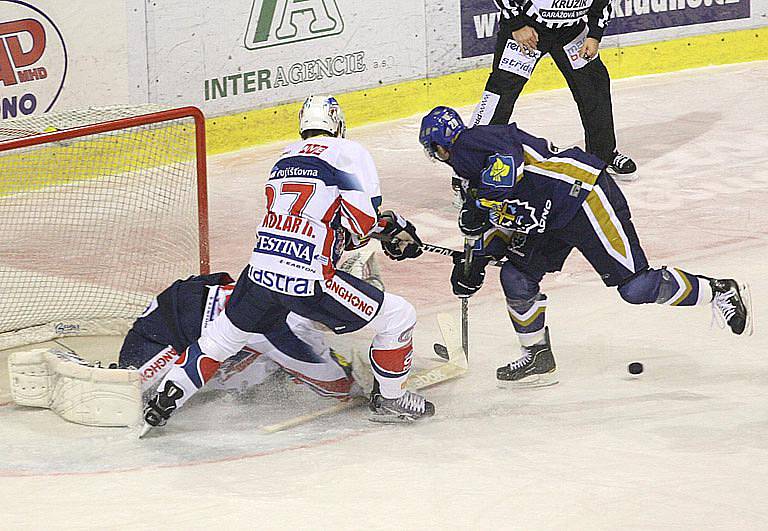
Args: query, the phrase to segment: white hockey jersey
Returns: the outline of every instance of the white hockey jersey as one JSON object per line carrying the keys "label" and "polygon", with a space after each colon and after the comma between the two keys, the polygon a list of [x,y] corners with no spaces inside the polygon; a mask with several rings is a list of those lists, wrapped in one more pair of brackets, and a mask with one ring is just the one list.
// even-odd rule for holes
{"label": "white hockey jersey", "polygon": [[381,200],[379,179],[372,158],[366,149],[358,143],[343,138],[327,137],[314,137],[288,146],[273,168],[265,189],[267,211],[257,231],[257,240],[250,259],[250,279],[272,290],[291,295],[310,295],[315,280],[329,279],[335,274],[335,264],[345,241],[340,227],[359,237],[367,237],[377,224],[379,204]]}

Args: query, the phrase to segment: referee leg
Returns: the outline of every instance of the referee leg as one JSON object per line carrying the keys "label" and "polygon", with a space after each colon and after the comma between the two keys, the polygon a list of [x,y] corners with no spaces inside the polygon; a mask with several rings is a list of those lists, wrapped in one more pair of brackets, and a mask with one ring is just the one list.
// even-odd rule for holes
{"label": "referee leg", "polygon": [[574,70],[569,59],[562,47],[576,36],[569,33],[570,39],[563,38],[560,42],[560,46],[553,46],[550,53],[554,61],[566,80],[577,105],[585,134],[586,151],[590,152],[609,164],[613,161],[616,144],[610,88],[610,79],[608,71],[598,56],[581,68]]}
{"label": "referee leg", "polygon": [[505,51],[508,40],[512,39],[511,32],[506,25],[502,24],[497,37],[492,70],[486,85],[480,102],[473,113],[469,126],[480,125],[505,125],[509,122],[514,106],[528,79],[522,76],[500,69],[499,65]]}

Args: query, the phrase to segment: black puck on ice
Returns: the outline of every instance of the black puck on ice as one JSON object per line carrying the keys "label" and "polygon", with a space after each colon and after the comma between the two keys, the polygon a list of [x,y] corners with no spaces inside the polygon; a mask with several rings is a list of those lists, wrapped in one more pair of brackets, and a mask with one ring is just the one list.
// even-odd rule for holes
{"label": "black puck on ice", "polygon": [[628,372],[633,375],[637,375],[642,373],[643,371],[643,367],[642,363],[638,362],[633,362],[628,365]]}

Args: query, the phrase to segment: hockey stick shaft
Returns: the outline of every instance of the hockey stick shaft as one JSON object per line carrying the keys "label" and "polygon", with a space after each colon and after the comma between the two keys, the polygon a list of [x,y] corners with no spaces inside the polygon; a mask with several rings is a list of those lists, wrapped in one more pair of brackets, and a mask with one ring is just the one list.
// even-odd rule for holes
{"label": "hockey stick shaft", "polygon": [[465,355],[468,361],[468,299],[469,298],[465,297],[461,299],[461,324],[462,346]]}
{"label": "hockey stick shaft", "polygon": [[[462,346],[465,355],[468,361],[468,297],[463,297],[461,300],[461,326]],[[466,237],[464,239],[464,254],[465,258],[464,267],[464,274],[469,275],[472,266],[472,262],[474,245],[477,240],[476,238]]]}
{"label": "hockey stick shaft", "polygon": [[[451,257],[462,254],[464,252],[450,248],[426,243],[422,243],[421,249],[425,252],[447,256]],[[499,267],[505,264],[507,260],[491,260],[487,263],[490,265]]]}
{"label": "hockey stick shaft", "polygon": [[[456,361],[456,353],[452,357],[448,363],[426,370],[419,371],[411,374],[406,385],[407,389],[416,390],[422,389],[463,375],[467,369],[466,364]],[[261,430],[267,433],[274,433],[307,423],[326,416],[352,409],[367,403],[367,397],[356,396],[344,402],[303,415],[270,425],[262,426]]]}

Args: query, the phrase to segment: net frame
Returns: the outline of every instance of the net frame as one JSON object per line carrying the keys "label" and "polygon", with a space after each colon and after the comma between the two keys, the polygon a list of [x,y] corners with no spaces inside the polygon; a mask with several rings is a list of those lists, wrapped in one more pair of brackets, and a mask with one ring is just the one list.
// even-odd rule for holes
{"label": "net frame", "polygon": [[[207,185],[205,118],[201,110],[191,105],[172,109],[142,108],[126,108],[126,112],[137,112],[133,115],[49,132],[41,132],[30,129],[15,129],[13,121],[3,125],[2,136],[12,136],[10,140],[0,140],[0,155],[13,150],[21,150],[80,139],[93,135],[117,132],[121,130],[191,118],[194,124],[195,163],[197,182],[197,208],[199,268],[200,274],[210,273],[210,254]],[[7,331],[0,331],[0,350],[36,343],[67,336],[123,335],[130,327],[134,319],[107,318],[79,321],[69,320],[65,323],[49,323]],[[114,114],[119,112],[121,108],[106,108]],[[97,113],[100,109],[91,109]]]}

